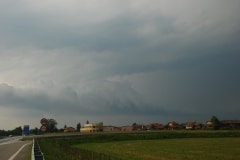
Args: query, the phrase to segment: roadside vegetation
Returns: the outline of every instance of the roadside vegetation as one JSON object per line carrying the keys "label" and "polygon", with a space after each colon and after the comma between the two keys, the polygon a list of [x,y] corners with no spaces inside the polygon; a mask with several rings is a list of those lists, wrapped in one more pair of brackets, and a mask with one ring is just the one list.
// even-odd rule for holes
{"label": "roadside vegetation", "polygon": [[113,160],[128,159],[164,159],[168,160],[175,159],[223,159],[233,159],[231,160],[239,159],[240,143],[240,131],[162,131],[160,132],[140,132],[118,133],[107,133],[89,134],[67,137],[57,137],[39,138],[38,141],[46,159],[63,160],[69,160],[82,159],[86,160],[91,159],[109,159]]}
{"label": "roadside vegetation", "polygon": [[122,141],[101,143],[88,143],[80,144],[75,147],[82,149],[86,149],[96,152],[98,152],[116,157],[120,157],[126,160],[158,160],[162,159],[167,160],[204,160],[211,160],[215,159],[228,160],[233,159],[231,160],[236,160],[240,159],[240,155],[238,154],[240,147],[240,138],[190,138],[186,139],[182,139],[148,140]]}
{"label": "roadside vegetation", "polygon": [[22,135],[22,127],[20,126],[18,127],[14,128],[16,129],[6,131],[4,130],[0,130],[0,139],[2,137],[13,136],[17,136]]}

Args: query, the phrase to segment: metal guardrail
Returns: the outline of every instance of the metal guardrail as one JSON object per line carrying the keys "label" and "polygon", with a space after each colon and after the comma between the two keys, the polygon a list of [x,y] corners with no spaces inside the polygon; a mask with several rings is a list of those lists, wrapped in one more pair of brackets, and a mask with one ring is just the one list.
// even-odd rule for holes
{"label": "metal guardrail", "polygon": [[34,137],[33,140],[32,153],[31,160],[45,160],[44,157],[44,156],[37,141],[37,139],[36,141]]}

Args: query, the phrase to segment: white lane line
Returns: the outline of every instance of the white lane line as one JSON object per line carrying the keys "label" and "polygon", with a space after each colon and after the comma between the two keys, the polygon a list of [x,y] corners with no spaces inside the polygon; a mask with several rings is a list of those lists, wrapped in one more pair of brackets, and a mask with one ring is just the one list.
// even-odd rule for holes
{"label": "white lane line", "polygon": [[23,145],[16,153],[11,156],[8,160],[12,160],[17,156],[19,152],[21,152],[22,149],[26,146],[32,143],[30,142],[28,143]]}

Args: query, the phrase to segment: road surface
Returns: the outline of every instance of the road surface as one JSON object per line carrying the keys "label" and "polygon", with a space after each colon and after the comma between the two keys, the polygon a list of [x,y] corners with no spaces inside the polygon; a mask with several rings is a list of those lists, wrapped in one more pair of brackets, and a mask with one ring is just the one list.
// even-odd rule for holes
{"label": "road surface", "polygon": [[21,141],[19,140],[23,137],[7,137],[9,138],[0,139],[0,160],[21,160],[21,159],[26,156],[22,154],[26,154],[26,152],[24,152],[31,142],[29,141]]}

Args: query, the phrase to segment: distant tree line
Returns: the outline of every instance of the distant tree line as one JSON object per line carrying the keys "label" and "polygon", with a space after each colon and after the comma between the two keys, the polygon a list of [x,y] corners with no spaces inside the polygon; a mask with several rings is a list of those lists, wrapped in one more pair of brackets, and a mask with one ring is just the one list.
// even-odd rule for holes
{"label": "distant tree line", "polygon": [[16,129],[6,131],[4,130],[0,130],[0,137],[11,136],[9,135],[15,136],[22,135],[22,127],[20,126],[18,127],[14,128]]}

